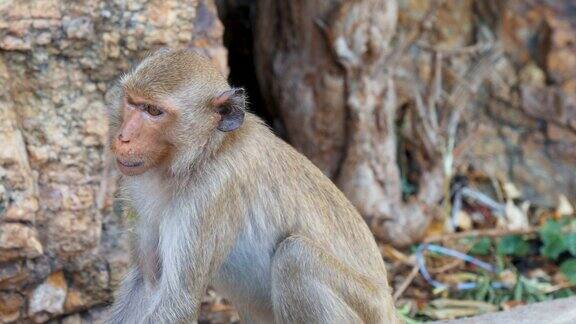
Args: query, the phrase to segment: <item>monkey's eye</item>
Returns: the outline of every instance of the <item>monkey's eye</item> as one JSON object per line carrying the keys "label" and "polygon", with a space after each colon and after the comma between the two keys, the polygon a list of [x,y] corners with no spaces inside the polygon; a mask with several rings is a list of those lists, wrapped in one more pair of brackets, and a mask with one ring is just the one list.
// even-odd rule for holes
{"label": "monkey's eye", "polygon": [[156,106],[147,104],[143,104],[142,107],[142,109],[152,116],[159,116],[163,114],[163,111],[157,108]]}

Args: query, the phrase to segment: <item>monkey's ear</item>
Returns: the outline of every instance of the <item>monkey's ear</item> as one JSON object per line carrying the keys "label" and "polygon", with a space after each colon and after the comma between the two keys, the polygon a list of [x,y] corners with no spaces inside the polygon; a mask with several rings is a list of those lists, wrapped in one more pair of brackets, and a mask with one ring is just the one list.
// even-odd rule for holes
{"label": "monkey's ear", "polygon": [[246,98],[244,89],[240,88],[233,88],[222,93],[211,101],[216,108],[217,112],[220,116],[220,120],[218,124],[217,129],[224,132],[229,132],[235,130],[240,127],[243,123],[245,115]]}

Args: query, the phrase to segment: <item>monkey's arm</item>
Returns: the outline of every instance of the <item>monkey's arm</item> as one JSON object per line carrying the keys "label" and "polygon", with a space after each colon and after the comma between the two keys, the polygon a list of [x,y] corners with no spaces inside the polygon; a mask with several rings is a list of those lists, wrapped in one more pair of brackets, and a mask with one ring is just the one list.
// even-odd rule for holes
{"label": "monkey's arm", "polygon": [[124,278],[116,296],[114,304],[112,307],[107,323],[112,324],[136,323],[140,322],[141,316],[141,310],[145,309],[146,297],[144,291],[142,275],[138,269],[134,267],[129,270]]}
{"label": "monkey's arm", "polygon": [[[210,277],[219,267],[222,261],[222,255],[226,254],[227,248],[218,243],[224,241],[220,235],[224,235],[227,231],[216,233],[211,228],[212,224],[207,224],[198,217],[191,217],[174,217],[166,222],[162,228],[162,232],[159,243],[162,268],[157,291],[152,297],[152,304],[143,323],[189,323],[197,319],[202,296],[206,290]],[[215,217],[205,217],[210,219]]]}
{"label": "monkey's arm", "polygon": [[[148,300],[144,290],[144,282],[143,275],[138,266],[132,266],[126,273],[116,294],[114,303],[110,310],[108,317],[107,323],[115,324],[128,323],[139,323],[143,316],[141,310],[146,308],[146,304]],[[124,209],[122,213],[122,217],[124,221],[132,226],[137,219],[136,211],[128,204]],[[130,237],[131,244],[134,244],[135,237]],[[132,259],[136,258],[133,254]]]}

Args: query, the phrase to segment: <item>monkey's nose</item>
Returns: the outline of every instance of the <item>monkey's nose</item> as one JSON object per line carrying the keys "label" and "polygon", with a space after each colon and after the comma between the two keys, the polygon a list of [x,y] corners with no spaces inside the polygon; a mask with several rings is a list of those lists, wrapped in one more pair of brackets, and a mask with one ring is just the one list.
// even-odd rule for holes
{"label": "monkey's nose", "polygon": [[131,142],[130,141],[130,139],[125,137],[124,137],[122,133],[119,133],[118,136],[119,141],[125,143]]}

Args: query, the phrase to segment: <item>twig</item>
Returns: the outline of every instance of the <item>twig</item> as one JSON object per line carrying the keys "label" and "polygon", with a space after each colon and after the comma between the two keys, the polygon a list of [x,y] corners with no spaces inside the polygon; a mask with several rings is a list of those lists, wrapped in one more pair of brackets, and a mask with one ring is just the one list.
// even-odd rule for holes
{"label": "twig", "polygon": [[432,274],[445,273],[452,269],[464,264],[464,261],[460,259],[456,259],[450,263],[444,265],[437,268],[433,268],[429,269],[429,273]]}
{"label": "twig", "polygon": [[[516,229],[497,229],[475,230],[465,232],[451,233],[447,233],[440,236],[433,236],[425,239],[423,243],[441,243],[464,238],[496,237],[500,237],[510,235],[531,235],[536,233],[542,228],[538,227],[530,227],[532,228]],[[561,228],[561,233],[565,234],[572,233],[576,233],[575,231],[569,228]]]}
{"label": "twig", "polygon": [[540,228],[530,228],[526,229],[517,229],[513,230],[507,229],[498,229],[476,230],[469,231],[465,232],[451,233],[444,234],[441,236],[435,236],[425,239],[424,243],[432,243],[445,242],[465,238],[488,237],[499,237],[509,235],[522,235],[533,234],[537,232]]}
{"label": "twig", "polygon": [[429,96],[428,97],[428,108],[430,112],[430,118],[431,124],[433,129],[437,131],[439,126],[439,123],[437,111],[437,106],[442,94],[442,66],[443,56],[439,53],[434,53],[434,75]]}
{"label": "twig", "polygon": [[[426,142],[427,140],[428,147],[436,147],[437,137],[435,132],[436,130],[432,128],[427,117],[426,110],[421,93],[418,87],[414,86],[413,91],[414,101],[417,113],[419,118],[422,122],[423,131]],[[415,85],[417,82],[415,79]]]}
{"label": "twig", "polygon": [[[472,95],[476,94],[480,85],[490,74],[495,72],[492,68],[502,55],[499,49],[483,55],[483,57],[479,59],[477,63],[472,66],[467,72],[463,79],[459,80],[459,84],[450,94],[447,101],[452,104],[454,108],[448,122],[447,128],[448,130],[448,139],[454,141],[461,114],[466,106],[468,105]],[[453,148],[454,144],[449,142],[448,149],[450,152]]]}
{"label": "twig", "polygon": [[[425,258],[423,252],[427,250],[454,258],[463,260],[487,271],[495,272],[495,268],[492,264],[482,261],[462,252],[437,245],[425,243],[419,246],[416,252],[416,260],[421,274],[424,279],[436,289],[442,289],[449,288],[449,286],[432,278],[426,266]],[[477,283],[473,282],[462,282],[453,287],[459,290],[467,290],[477,287]],[[498,282],[493,282],[491,285],[496,288],[502,287],[502,283]]]}
{"label": "twig", "polygon": [[451,210],[451,214],[450,216],[452,229],[456,229],[458,226],[458,220],[457,218],[460,211],[462,207],[462,192],[461,190],[457,190],[454,195],[454,200],[453,205]]}
{"label": "twig", "polygon": [[463,187],[461,192],[463,196],[469,198],[478,202],[503,215],[505,212],[505,205],[502,204],[495,201],[491,198],[485,194],[481,192],[473,190],[467,187]]}
{"label": "twig", "polygon": [[576,285],[570,282],[565,282],[551,287],[547,289],[545,289],[545,293],[548,294],[558,291],[562,289],[575,287]]}
{"label": "twig", "polygon": [[395,292],[393,296],[393,300],[396,301],[400,298],[405,291],[410,285],[417,275],[419,271],[419,266],[415,265],[412,269],[408,275]]}
{"label": "twig", "polygon": [[412,45],[416,43],[423,33],[431,28],[432,23],[436,13],[439,8],[443,4],[444,0],[439,1],[433,1],[430,7],[421,19],[416,28],[410,31],[407,38],[401,41],[394,51],[391,52],[386,59],[386,66],[396,66],[398,61],[408,50]]}
{"label": "twig", "polygon": [[436,47],[426,44],[417,41],[416,45],[423,50],[446,56],[475,54],[486,51],[494,47],[494,44],[490,42],[481,42],[468,46],[461,47],[455,48],[448,48]]}

